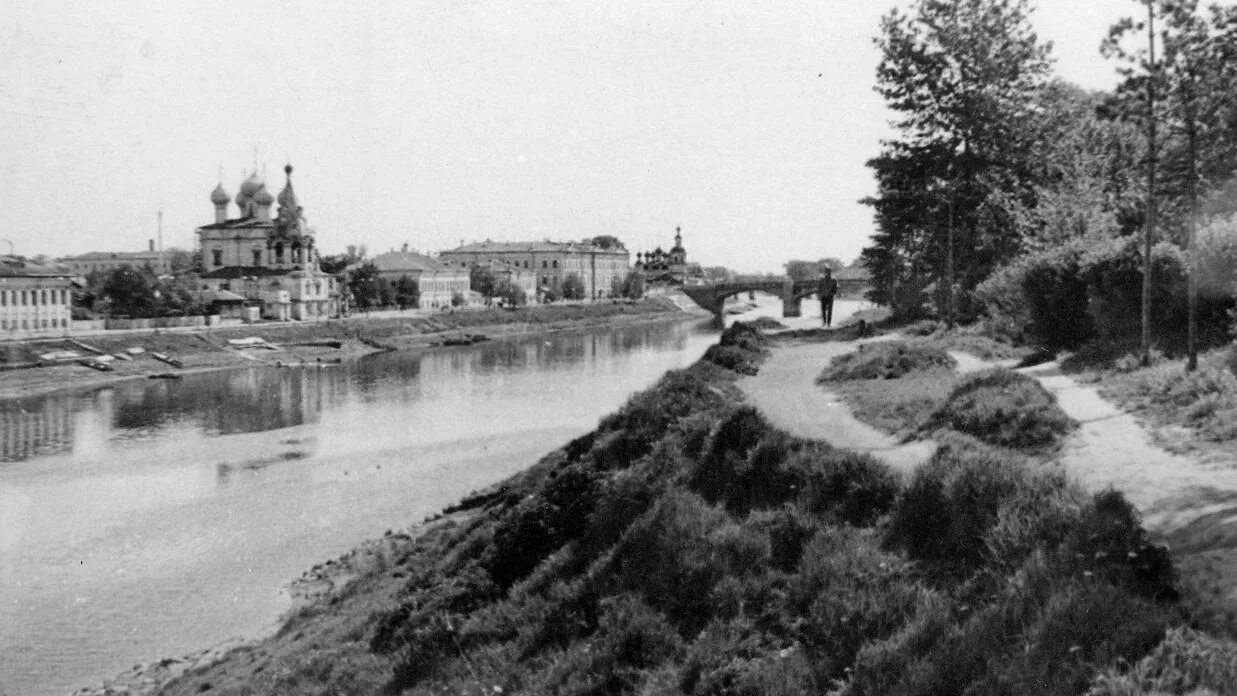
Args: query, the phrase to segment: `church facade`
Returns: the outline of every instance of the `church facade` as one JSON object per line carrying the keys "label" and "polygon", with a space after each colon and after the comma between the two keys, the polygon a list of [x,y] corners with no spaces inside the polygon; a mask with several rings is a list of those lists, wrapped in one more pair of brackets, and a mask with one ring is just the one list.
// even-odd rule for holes
{"label": "church facade", "polygon": [[[227,291],[244,297],[247,304],[261,306],[261,318],[280,321],[298,320],[303,321],[322,320],[340,316],[340,290],[336,278],[322,272],[313,230],[308,225],[291,183],[292,166],[284,168],[287,180],[277,199],[266,189],[265,180],[255,171],[242,183],[234,200],[239,216],[229,219],[229,204],[234,201],[219,183],[209,197],[215,209],[215,222],[197,229],[202,268],[202,292]],[[277,201],[279,208],[273,217],[270,209]]]}
{"label": "church facade", "polygon": [[682,241],[681,228],[677,227],[673,245],[667,253],[660,246],[649,252],[638,252],[634,270],[643,275],[645,282],[649,284],[682,285],[687,283],[689,278],[689,270],[686,251]]}

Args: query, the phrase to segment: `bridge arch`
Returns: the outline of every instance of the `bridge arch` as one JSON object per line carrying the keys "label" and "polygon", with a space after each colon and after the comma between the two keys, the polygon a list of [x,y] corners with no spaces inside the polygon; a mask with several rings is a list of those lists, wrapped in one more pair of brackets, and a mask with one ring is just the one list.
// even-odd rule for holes
{"label": "bridge arch", "polygon": [[724,327],[724,303],[727,298],[746,292],[764,292],[776,295],[783,300],[783,317],[800,317],[800,302],[802,298],[817,293],[817,280],[793,281],[788,277],[769,279],[683,286],[684,293],[700,306],[714,314],[714,325],[719,328]]}

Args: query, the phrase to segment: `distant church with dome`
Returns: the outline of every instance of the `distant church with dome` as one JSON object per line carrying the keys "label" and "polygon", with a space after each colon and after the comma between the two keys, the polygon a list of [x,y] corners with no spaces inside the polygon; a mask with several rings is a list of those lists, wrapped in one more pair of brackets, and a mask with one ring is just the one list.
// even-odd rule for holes
{"label": "distant church with dome", "polygon": [[686,251],[682,242],[681,227],[677,227],[673,245],[667,253],[659,246],[649,252],[637,252],[634,270],[644,276],[645,282],[650,284],[683,285],[689,281],[689,268]]}
{"label": "distant church with dome", "polygon": [[[284,167],[287,182],[277,198],[270,193],[263,178],[256,170],[242,182],[234,200],[220,182],[209,196],[215,210],[215,222],[196,229],[201,254],[203,298],[217,303],[260,307],[260,317],[272,320],[321,320],[340,316],[340,289],[335,278],[322,272],[313,230],[308,226],[291,182],[292,165]],[[229,218],[229,207],[232,202],[236,204],[238,217]],[[270,209],[276,202],[279,208],[273,217]]]}

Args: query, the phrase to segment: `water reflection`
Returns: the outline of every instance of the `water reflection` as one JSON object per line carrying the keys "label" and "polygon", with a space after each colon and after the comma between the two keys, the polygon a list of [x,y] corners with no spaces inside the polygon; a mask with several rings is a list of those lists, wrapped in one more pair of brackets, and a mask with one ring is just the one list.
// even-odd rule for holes
{"label": "water reflection", "polygon": [[616,354],[642,350],[655,343],[672,350],[680,350],[687,339],[681,327],[666,325],[625,329],[602,334],[562,333],[549,337],[494,341],[472,347],[423,353],[397,352],[369,356],[339,365],[311,365],[280,368],[260,367],[184,375],[183,379],[135,381],[82,394],[58,394],[0,402],[0,462],[15,462],[74,450],[82,419],[105,421],[106,441],[145,439],[172,428],[190,429],[210,436],[272,430],[319,422],[323,411],[354,398],[367,402],[394,398],[409,402],[424,397],[422,376],[432,381],[444,378],[467,381],[474,373],[520,370],[536,364],[540,371],[552,373],[576,364],[605,362]]}

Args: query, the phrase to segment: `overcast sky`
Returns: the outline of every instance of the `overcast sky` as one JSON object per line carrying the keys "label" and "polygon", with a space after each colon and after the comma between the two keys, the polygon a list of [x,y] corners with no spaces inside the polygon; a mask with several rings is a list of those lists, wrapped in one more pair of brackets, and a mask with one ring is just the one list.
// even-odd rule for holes
{"label": "overcast sky", "polygon": [[[142,249],[156,231],[156,212],[163,209],[165,245],[192,247],[194,227],[214,221],[208,195],[220,179],[233,197],[245,171],[264,168],[272,195],[284,186],[283,164],[293,163],[295,189],[325,253],[359,242],[374,252],[403,244],[434,252],[465,240],[578,239],[604,233],[621,237],[633,251],[668,242],[681,224],[690,260],[748,270],[777,270],[787,258],[855,257],[872,230],[870,211],[856,202],[875,188],[864,162],[876,153],[889,117],[872,88],[878,56],[871,41],[889,4],[856,0],[550,2],[545,0],[353,2],[330,7],[290,0],[201,3],[3,0],[0,15],[0,234],[25,255]],[[1042,0],[1035,20],[1042,37],[1055,42],[1059,75],[1088,87],[1109,88],[1116,80],[1097,48],[1109,24],[1140,9],[1134,0]]]}

